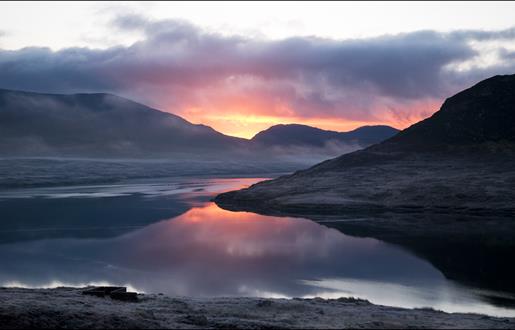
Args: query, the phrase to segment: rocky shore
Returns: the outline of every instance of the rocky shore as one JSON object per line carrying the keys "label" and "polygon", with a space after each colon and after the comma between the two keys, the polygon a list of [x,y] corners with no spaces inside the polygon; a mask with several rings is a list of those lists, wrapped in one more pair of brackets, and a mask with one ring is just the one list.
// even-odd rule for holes
{"label": "rocky shore", "polygon": [[403,213],[447,214],[457,216],[507,217],[512,219],[515,215],[514,196],[515,172],[515,130],[511,124],[515,119],[515,74],[489,78],[445,100],[440,110],[430,117],[411,126],[391,138],[362,150],[340,156],[291,175],[258,183],[246,189],[224,193],[215,198],[216,203],[227,209],[269,213],[280,213],[312,218],[313,215],[338,215],[382,213]]}
{"label": "rocky shore", "polygon": [[72,288],[40,289],[0,288],[0,329],[23,328],[223,328],[252,329],[277,328],[485,328],[506,329],[515,327],[515,319],[469,314],[450,314],[429,309],[405,309],[374,305],[366,301],[349,298],[330,300],[318,299],[207,298],[194,298],[174,297],[158,294],[138,295],[138,302],[127,302],[92,296],[82,295],[82,289]]}

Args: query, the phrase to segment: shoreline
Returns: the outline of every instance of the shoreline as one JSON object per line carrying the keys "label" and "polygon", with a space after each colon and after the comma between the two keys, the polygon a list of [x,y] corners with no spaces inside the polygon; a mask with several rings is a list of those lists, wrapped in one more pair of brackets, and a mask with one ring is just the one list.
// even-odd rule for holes
{"label": "shoreline", "polygon": [[61,287],[53,289],[0,288],[0,328],[160,328],[320,328],[486,328],[502,329],[515,327],[515,318],[501,318],[475,314],[452,314],[430,309],[407,309],[375,305],[365,300],[346,298],[325,300],[320,298],[308,299],[245,298],[241,297],[225,298],[205,298],[173,297],[160,294],[138,294],[138,302],[125,302],[104,298],[82,295],[82,289]]}

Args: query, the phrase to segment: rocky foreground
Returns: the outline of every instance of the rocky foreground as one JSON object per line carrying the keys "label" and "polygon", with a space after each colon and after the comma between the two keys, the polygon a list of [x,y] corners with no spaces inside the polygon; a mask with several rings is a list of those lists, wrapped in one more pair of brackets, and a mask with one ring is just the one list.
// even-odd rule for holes
{"label": "rocky foreground", "polygon": [[482,315],[464,314],[452,314],[426,309],[416,309],[412,310],[374,305],[366,301],[351,299],[323,300],[318,298],[312,299],[271,299],[247,298],[179,298],[153,294],[139,295],[139,302],[126,302],[103,298],[83,295],[81,289],[73,288],[37,289],[4,288],[0,290],[0,328],[144,328],[286,328],[486,328],[515,328],[515,318],[496,318]]}

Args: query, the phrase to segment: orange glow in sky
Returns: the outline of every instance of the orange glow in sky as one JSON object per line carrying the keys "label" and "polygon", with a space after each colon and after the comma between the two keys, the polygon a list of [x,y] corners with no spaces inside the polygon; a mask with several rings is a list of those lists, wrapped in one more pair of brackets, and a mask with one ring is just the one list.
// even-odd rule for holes
{"label": "orange glow in sky", "polygon": [[440,103],[438,101],[412,105],[408,111],[391,112],[382,110],[372,111],[372,113],[377,113],[376,118],[364,118],[361,120],[356,120],[348,119],[336,116],[304,117],[296,115],[294,111],[268,111],[253,107],[239,108],[224,108],[226,111],[214,111],[210,108],[205,109],[196,107],[188,108],[176,113],[189,121],[196,124],[203,124],[211,127],[218,131],[227,135],[250,139],[260,131],[265,130],[274,125],[283,124],[300,124],[312,126],[322,129],[343,132],[349,131],[365,125],[388,125],[399,129],[403,129],[419,121],[428,117],[433,113],[438,110]]}
{"label": "orange glow in sky", "polygon": [[333,118],[311,118],[289,117],[278,117],[262,115],[239,115],[208,115],[189,118],[185,116],[189,121],[196,123],[201,123],[210,126],[218,131],[228,135],[250,139],[257,133],[274,125],[283,124],[302,124],[317,127],[322,129],[338,131],[347,131],[365,125],[369,124],[368,122],[358,121],[338,120]]}

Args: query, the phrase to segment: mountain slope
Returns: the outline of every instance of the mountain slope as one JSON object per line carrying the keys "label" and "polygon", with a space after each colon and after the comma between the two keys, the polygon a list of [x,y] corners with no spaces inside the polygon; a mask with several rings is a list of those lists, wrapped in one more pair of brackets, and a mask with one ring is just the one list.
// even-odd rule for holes
{"label": "mountain slope", "polygon": [[324,130],[309,126],[296,124],[290,124],[286,125],[276,125],[258,133],[250,140],[254,143],[263,146],[296,146],[315,147],[322,148],[331,143],[354,144],[363,147],[380,142],[398,133],[397,129],[387,126],[364,126],[349,132],[340,132]]}
{"label": "mountain slope", "polygon": [[192,124],[177,116],[156,110],[129,100],[110,94],[84,94],[64,95],[0,90],[0,152],[3,156],[12,155],[35,156],[135,156],[168,155],[180,153],[202,153],[206,154],[234,149],[239,147],[244,143],[243,139],[226,136],[206,126]]}
{"label": "mountain slope", "polygon": [[229,155],[236,159],[243,157],[248,160],[259,161],[274,159],[278,161],[292,161],[311,165],[321,160],[364,147],[393,135],[397,131],[387,126],[364,127],[345,133],[326,131],[304,125],[278,125],[256,135],[252,141],[224,135],[207,126],[193,124],[176,115],[160,111],[115,95],[101,93],[64,95],[4,90],[0,90],[0,156],[38,157],[45,156],[125,158],[163,158],[174,157],[224,159]]}
{"label": "mountain slope", "polygon": [[327,213],[347,213],[353,211],[418,210],[468,213],[476,211],[515,215],[515,188],[514,134],[515,84],[515,75],[490,78],[446,100],[440,111],[431,117],[412,126],[380,144],[324,162],[306,170],[270,181],[262,182],[243,190],[220,195],[215,199],[221,206],[233,209],[287,213],[301,215]]}
{"label": "mountain slope", "polygon": [[430,117],[410,127],[384,143],[380,148],[392,150],[409,150],[418,151],[447,149],[456,146],[469,146],[484,143],[515,143],[515,75],[506,75],[504,76],[495,76],[480,82],[474,86],[463,91],[445,100],[440,110]]}

